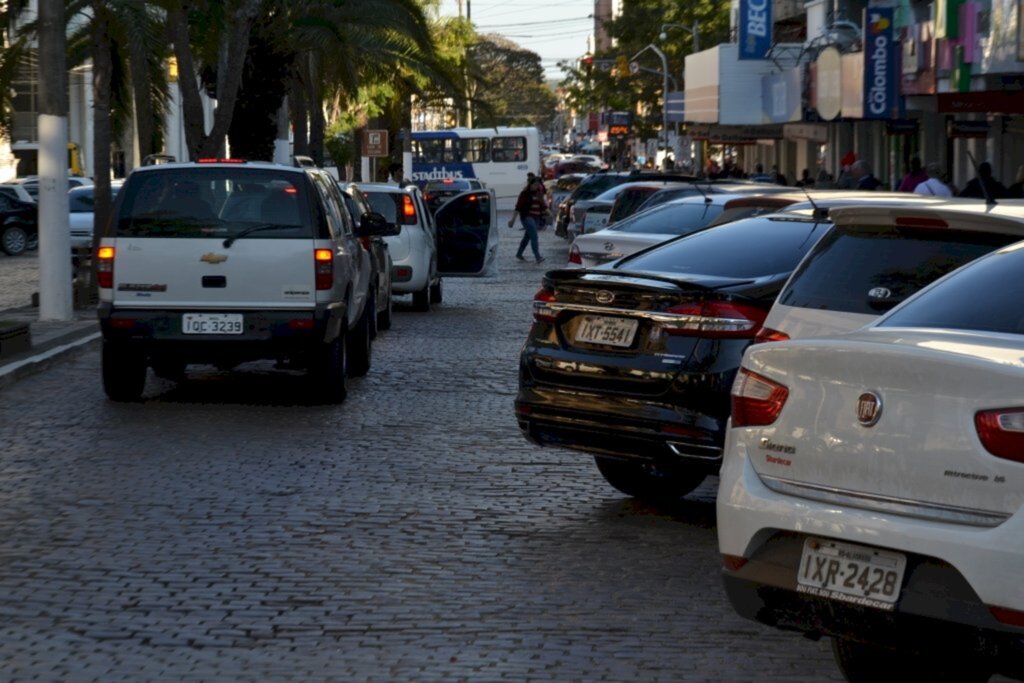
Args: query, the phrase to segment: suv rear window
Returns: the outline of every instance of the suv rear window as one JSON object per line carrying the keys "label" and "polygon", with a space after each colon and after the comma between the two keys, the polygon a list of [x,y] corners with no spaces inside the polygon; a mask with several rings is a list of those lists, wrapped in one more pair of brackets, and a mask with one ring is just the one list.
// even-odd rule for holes
{"label": "suv rear window", "polygon": [[695,274],[728,277],[757,278],[791,271],[825,231],[829,228],[830,224],[765,216],[741,220],[711,229],[701,231],[616,262],[615,268],[630,271],[644,271],[677,274]]}
{"label": "suv rear window", "polygon": [[372,210],[383,215],[387,222],[394,224],[403,224],[412,225],[416,224],[415,204],[412,200],[411,196],[402,192],[377,192],[369,191],[364,194]]}
{"label": "suv rear window", "polygon": [[779,302],[788,306],[874,315],[893,306],[948,272],[1016,239],[1012,236],[982,232],[942,229],[903,228],[884,226],[843,226],[834,230],[820,242],[795,272],[780,295]]}
{"label": "suv rear window", "polygon": [[994,255],[938,284],[900,310],[895,312],[881,323],[881,327],[920,327],[950,329],[964,329],[1000,333],[1024,334],[1024,280],[1019,276],[1024,270],[1024,242],[1022,244]]}
{"label": "suv rear window", "polygon": [[179,168],[134,174],[125,185],[116,228],[119,237],[152,237],[171,238],[226,237],[256,228],[248,237],[255,239],[292,238],[313,238],[313,230],[304,183],[296,182],[303,176],[264,169],[239,168]]}

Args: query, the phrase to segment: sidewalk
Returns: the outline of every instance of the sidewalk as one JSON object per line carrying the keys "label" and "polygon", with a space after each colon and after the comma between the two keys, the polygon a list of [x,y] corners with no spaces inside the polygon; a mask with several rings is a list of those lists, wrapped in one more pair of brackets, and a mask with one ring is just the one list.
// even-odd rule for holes
{"label": "sidewalk", "polygon": [[44,370],[70,354],[77,353],[94,345],[100,337],[98,321],[95,306],[74,310],[74,319],[70,321],[40,322],[38,308],[27,306],[0,311],[0,321],[28,322],[30,331],[30,349],[12,354],[0,356],[0,390],[23,377]]}

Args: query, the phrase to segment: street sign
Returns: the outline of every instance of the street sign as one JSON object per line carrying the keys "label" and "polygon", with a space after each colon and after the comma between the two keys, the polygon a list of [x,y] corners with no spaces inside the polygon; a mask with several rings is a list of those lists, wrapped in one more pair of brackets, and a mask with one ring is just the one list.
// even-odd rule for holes
{"label": "street sign", "polygon": [[389,157],[388,132],[386,129],[367,129],[363,131],[363,144],[364,156],[371,157]]}
{"label": "street sign", "polygon": [[629,70],[630,74],[634,75],[638,74],[640,70],[640,66],[639,62],[635,61],[631,61],[629,64]]}

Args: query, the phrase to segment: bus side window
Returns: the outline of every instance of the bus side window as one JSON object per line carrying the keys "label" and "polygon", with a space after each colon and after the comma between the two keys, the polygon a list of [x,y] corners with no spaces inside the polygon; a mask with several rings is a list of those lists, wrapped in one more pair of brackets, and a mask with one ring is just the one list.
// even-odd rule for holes
{"label": "bus side window", "polygon": [[458,141],[460,150],[462,155],[462,160],[468,163],[485,163],[490,160],[489,147],[487,138],[465,138]]}
{"label": "bus side window", "polygon": [[494,137],[492,145],[492,159],[496,162],[510,162],[525,161],[526,138],[522,137]]}

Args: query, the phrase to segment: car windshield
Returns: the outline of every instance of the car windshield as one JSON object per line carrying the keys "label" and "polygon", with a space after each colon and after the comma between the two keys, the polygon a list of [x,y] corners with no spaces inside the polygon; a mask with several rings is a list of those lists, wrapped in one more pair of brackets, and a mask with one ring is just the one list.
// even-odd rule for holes
{"label": "car windshield", "polygon": [[703,227],[719,216],[723,210],[722,205],[699,203],[680,203],[663,205],[628,218],[607,229],[617,232],[668,235],[684,235]]}
{"label": "car windshield", "polygon": [[822,234],[829,228],[831,224],[764,216],[745,219],[693,234],[619,260],[609,266],[617,270],[750,278],[769,276],[791,271]]}
{"label": "car windshield", "polygon": [[[71,213],[92,213],[94,209],[95,198],[94,193],[94,188],[90,186],[86,188],[78,189],[69,192],[69,208]],[[119,190],[119,186],[111,186],[111,195],[112,199],[116,196]]]}
{"label": "car windshield", "polygon": [[1024,278],[1019,277],[1024,268],[1024,241],[998,252],[959,271],[922,293],[902,308],[895,311],[880,323],[880,327],[919,327],[949,329],[963,329],[988,332],[1024,335]]}
{"label": "car windshield", "polygon": [[257,226],[267,226],[252,234],[253,238],[263,239],[313,237],[312,220],[306,207],[304,184],[296,182],[300,175],[265,169],[239,167],[178,168],[138,173],[132,176],[123,188],[125,194],[118,217],[117,228],[118,236],[129,237],[136,236],[182,238],[207,237],[231,237]]}
{"label": "car windshield", "polygon": [[1016,239],[1012,236],[975,231],[887,226],[840,226],[819,243],[793,275],[778,299],[781,304],[796,307],[877,315],[898,303],[936,279],[958,267]]}

